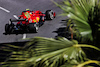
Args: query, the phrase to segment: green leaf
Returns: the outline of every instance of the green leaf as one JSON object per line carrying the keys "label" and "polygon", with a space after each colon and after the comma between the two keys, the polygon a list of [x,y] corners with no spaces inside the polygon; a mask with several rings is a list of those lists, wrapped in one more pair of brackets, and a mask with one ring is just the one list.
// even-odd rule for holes
{"label": "green leaf", "polygon": [[94,63],[100,66],[100,61],[92,60],[88,60],[90,61],[87,61],[78,65],[77,67],[82,67],[88,64],[93,63]]}

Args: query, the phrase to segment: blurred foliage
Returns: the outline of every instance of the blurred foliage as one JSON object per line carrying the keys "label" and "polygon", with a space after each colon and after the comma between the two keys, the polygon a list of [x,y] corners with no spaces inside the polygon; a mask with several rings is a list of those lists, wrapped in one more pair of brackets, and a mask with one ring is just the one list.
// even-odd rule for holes
{"label": "blurred foliage", "polygon": [[[100,26],[100,8],[99,4],[100,6],[100,1],[98,0],[64,0],[63,3],[63,5],[60,5],[53,1],[57,6],[61,8],[64,12],[62,15],[64,16],[68,16],[68,21],[70,19],[73,23],[75,26],[77,30],[78,28],[78,32],[81,32],[79,33],[75,32],[77,33],[75,35],[79,34],[79,38],[80,37],[80,33],[82,37],[82,41],[83,43],[90,40],[90,41],[94,42],[95,45],[95,42],[98,36],[96,36],[98,32],[100,32],[99,30],[100,28],[99,24]],[[73,30],[75,31],[75,27]]]}
{"label": "blurred foliage", "polygon": [[[54,40],[56,39],[50,38],[37,37],[32,39],[31,40],[31,41],[27,43],[26,44],[25,46],[18,48],[20,49],[14,50],[10,48],[8,49],[2,49],[5,51],[9,50],[12,51],[10,58],[6,61],[8,62],[4,62],[0,63],[2,64],[2,67],[8,67],[6,66],[11,67],[32,67],[30,66],[37,67],[66,67],[67,64],[68,66],[68,67],[72,66],[76,66],[81,63],[82,63],[87,60],[88,60],[84,52],[81,47],[87,47],[95,49],[99,51],[100,51],[100,49],[94,46],[83,44],[77,44],[79,43],[75,40],[73,40],[71,41],[65,38],[59,38],[59,40]],[[13,48],[16,48],[17,46],[16,47],[12,45]]]}

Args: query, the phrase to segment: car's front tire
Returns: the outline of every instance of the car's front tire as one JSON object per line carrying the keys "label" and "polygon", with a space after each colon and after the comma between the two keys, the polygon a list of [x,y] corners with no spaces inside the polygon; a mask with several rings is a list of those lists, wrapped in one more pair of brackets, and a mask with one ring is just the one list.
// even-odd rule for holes
{"label": "car's front tire", "polygon": [[44,13],[46,14],[46,19],[49,20],[53,20],[55,18],[55,14],[52,10],[48,10]]}

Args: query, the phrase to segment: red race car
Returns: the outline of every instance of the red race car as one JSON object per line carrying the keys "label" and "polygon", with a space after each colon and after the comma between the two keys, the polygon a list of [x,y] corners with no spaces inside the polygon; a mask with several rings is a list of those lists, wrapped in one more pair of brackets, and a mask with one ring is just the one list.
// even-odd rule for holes
{"label": "red race car", "polygon": [[[9,24],[8,22],[5,26],[5,33],[8,34],[13,33],[11,32],[17,31],[18,32],[19,31],[24,32],[28,31],[26,32],[38,32],[39,27],[43,25],[45,20],[51,20],[55,18],[55,12],[51,11],[53,10],[48,10],[44,13],[40,12],[42,11],[37,10],[33,11],[28,10],[24,11],[23,11],[19,17],[19,19],[14,20],[10,19]],[[13,23],[16,22],[18,23]]]}

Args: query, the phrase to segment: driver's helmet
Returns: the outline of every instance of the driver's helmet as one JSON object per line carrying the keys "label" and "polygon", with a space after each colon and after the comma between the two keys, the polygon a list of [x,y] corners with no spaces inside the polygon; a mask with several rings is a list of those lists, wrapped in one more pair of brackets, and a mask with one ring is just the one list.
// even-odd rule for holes
{"label": "driver's helmet", "polygon": [[32,11],[30,9],[26,9],[25,13],[26,12],[27,12],[31,14],[32,14]]}
{"label": "driver's helmet", "polygon": [[31,14],[31,13],[30,9],[26,9],[25,13],[26,12],[27,12]]}
{"label": "driver's helmet", "polygon": [[30,11],[30,9],[26,9],[26,11]]}

